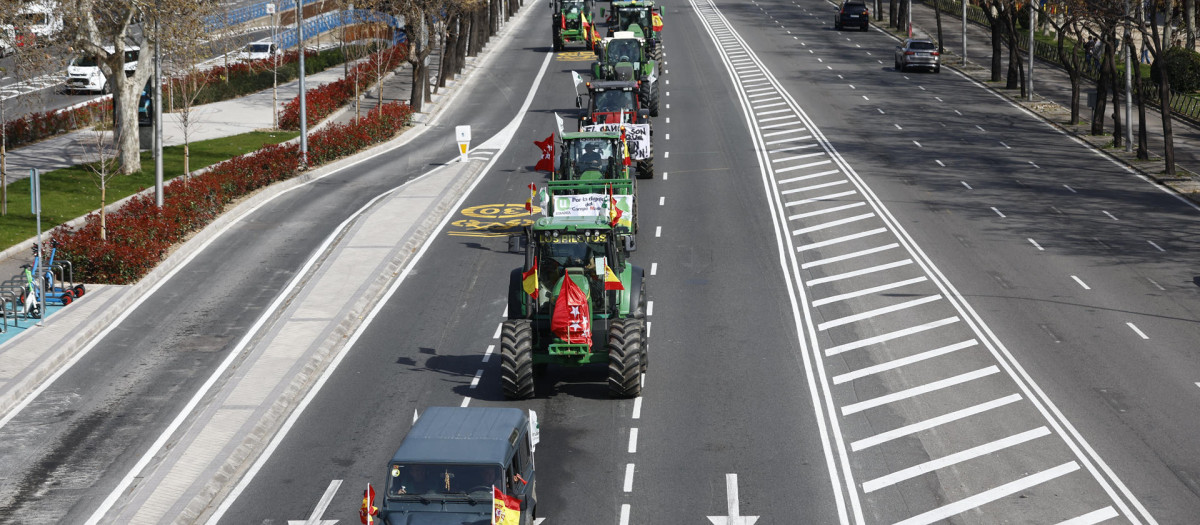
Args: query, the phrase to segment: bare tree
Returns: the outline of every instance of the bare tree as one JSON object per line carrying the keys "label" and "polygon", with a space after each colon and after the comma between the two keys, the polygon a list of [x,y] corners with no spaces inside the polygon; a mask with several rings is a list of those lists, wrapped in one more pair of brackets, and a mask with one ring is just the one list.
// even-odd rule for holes
{"label": "bare tree", "polygon": [[[1176,175],[1172,125],[1172,109],[1170,103],[1171,94],[1168,68],[1164,67],[1166,52],[1173,44],[1173,30],[1179,23],[1180,15],[1175,0],[1152,0],[1146,3],[1149,9],[1146,17],[1138,17],[1138,28],[1143,40],[1143,45],[1147,45],[1153,58],[1152,69],[1157,71],[1159,92],[1159,107],[1162,117],[1165,170],[1167,175],[1172,176]],[[1158,18],[1161,14],[1166,22],[1160,28]],[[1147,18],[1150,22],[1147,29]]]}
{"label": "bare tree", "polygon": [[[1059,4],[1063,12],[1060,16],[1045,17],[1054,28],[1057,38],[1057,49],[1059,61],[1063,68],[1067,72],[1071,85],[1070,117],[1069,124],[1073,125],[1078,124],[1080,116],[1079,107],[1085,55],[1080,52],[1081,43],[1085,42],[1084,37],[1083,19],[1086,14],[1086,6],[1083,0],[1064,0],[1065,4]],[[1073,45],[1069,51],[1066,47],[1066,42],[1072,37],[1078,45]]]}
{"label": "bare tree", "polygon": [[111,133],[98,128],[93,128],[88,135],[87,152],[96,157],[95,162],[85,163],[86,168],[91,172],[93,179],[100,191],[100,238],[103,240],[107,239],[106,225],[107,186],[114,177],[121,175],[119,158],[117,149],[114,144],[120,144],[119,131],[115,130]]}

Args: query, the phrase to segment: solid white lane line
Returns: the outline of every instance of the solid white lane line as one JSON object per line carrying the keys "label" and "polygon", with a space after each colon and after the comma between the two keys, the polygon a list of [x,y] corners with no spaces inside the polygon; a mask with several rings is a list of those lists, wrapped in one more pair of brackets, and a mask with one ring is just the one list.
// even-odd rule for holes
{"label": "solid white lane line", "polygon": [[480,369],[476,373],[470,384],[470,389],[474,389],[477,388],[480,379],[484,370]]}
{"label": "solid white lane line", "polygon": [[868,231],[861,232],[840,237],[833,239],[818,242],[800,246],[796,248],[797,252],[802,252],[822,247],[849,241],[869,236],[887,232],[886,228],[879,228]]}
{"label": "solid white lane line", "polygon": [[1007,217],[1005,215],[996,208],[995,207],[991,207],[991,211],[992,209],[999,217],[1003,218]]}
{"label": "solid white lane line", "polygon": [[632,415],[632,419],[640,419],[641,412],[642,406],[642,399],[644,399],[640,397],[636,397],[634,401],[633,411]]}
{"label": "solid white lane line", "polygon": [[620,514],[619,525],[629,525],[630,515],[630,504],[622,504],[621,507]]}
{"label": "solid white lane line", "polygon": [[861,214],[856,216],[841,219],[803,228],[797,229],[792,231],[792,235],[798,235],[805,234],[850,223],[868,219],[876,216],[873,212],[865,214]]}
{"label": "solid white lane line", "polygon": [[1058,523],[1058,525],[1094,525],[1119,516],[1118,512],[1110,506]]}
{"label": "solid white lane line", "polygon": [[493,336],[493,339],[499,339],[501,334],[502,326],[503,328],[503,323],[499,323],[501,324],[498,324],[497,328]]}
{"label": "solid white lane line", "polygon": [[816,166],[831,164],[833,160],[828,159],[820,161],[814,162],[799,165],[786,167],[784,168],[779,168],[774,170],[776,174],[792,171],[800,169],[804,169]]}
{"label": "solid white lane line", "polygon": [[826,356],[829,357],[852,350],[899,338],[955,323],[961,320],[958,316],[943,319],[907,328],[828,348],[825,351]]}
{"label": "solid white lane line", "polygon": [[486,350],[482,360],[485,363],[489,362],[490,358],[494,351],[496,345],[489,345]]}
{"label": "solid white lane line", "polygon": [[826,154],[823,152],[817,152],[800,155],[796,155],[788,157],[777,159],[772,160],[772,163],[777,163],[798,160],[806,158],[810,158],[816,156],[821,156]]}
{"label": "solid white lane line", "polygon": [[886,284],[836,295],[812,301],[811,306],[816,307],[844,300],[858,297],[921,282],[928,281],[926,277],[922,276],[914,278]]}
{"label": "solid white lane line", "polygon": [[647,307],[646,316],[653,316],[654,302],[655,301],[651,300],[647,302]]}
{"label": "solid white lane line", "polygon": [[819,210],[789,216],[787,220],[795,220],[808,217],[832,213],[866,205],[865,201],[852,203]]}
{"label": "solid white lane line", "polygon": [[968,183],[964,181],[960,181],[963,186],[970,190],[974,190],[973,189]]}
{"label": "solid white lane line", "polygon": [[849,192],[831,193],[827,195],[819,195],[821,196],[808,199],[798,200],[794,200],[789,203],[784,203],[784,206],[798,206],[804,204],[819,203],[823,200],[835,199],[841,197],[846,197],[846,195],[851,195],[859,193],[853,189]]}
{"label": "solid white lane line", "polygon": [[824,331],[828,329],[895,312],[918,306],[939,300],[943,298],[941,294],[933,295],[911,300],[888,306],[866,311],[817,324],[818,331]]}
{"label": "solid white lane line", "polygon": [[657,264],[658,263],[654,262],[651,267],[651,272],[649,273],[653,276],[656,275],[657,269]]}
{"label": "solid white lane line", "polygon": [[1066,184],[1063,184],[1064,187],[1073,193],[1078,193],[1077,191],[1072,188],[1072,187]]}
{"label": "solid white lane line", "polygon": [[801,266],[802,270],[831,263],[842,261],[899,247],[899,243],[891,243],[886,245],[870,248],[851,253],[836,256],[804,263]]}
{"label": "solid white lane line", "polygon": [[904,469],[863,483],[864,492],[869,493],[921,475],[999,451],[1019,445],[1050,434],[1050,430],[1043,426],[1011,436],[997,440]]}
{"label": "solid white lane line", "polygon": [[811,280],[805,284],[809,287],[824,283],[842,280],[887,270],[912,264],[911,258],[853,271],[824,277]]}
{"label": "solid white lane line", "polygon": [[1086,284],[1078,277],[1074,275],[1069,276],[1078,283],[1083,289],[1087,290],[1091,290],[1091,288]]}
{"label": "solid white lane line", "polygon": [[831,182],[812,185],[786,190],[780,193],[783,194],[789,194],[810,191],[840,185],[849,184],[849,180],[840,180]]}
{"label": "solid white lane line", "polygon": [[656,226],[655,238],[656,237],[661,237],[661,231],[662,227],[660,226]]}
{"label": "solid white lane line", "polygon": [[1103,215],[1104,214],[1113,220],[1120,220],[1118,219],[1110,213],[1102,210]]}
{"label": "solid white lane line", "polygon": [[1161,252],[1165,252],[1165,250],[1153,241],[1147,241],[1147,242]]}
{"label": "solid white lane line", "polygon": [[844,383],[864,377],[892,370],[897,368],[944,355],[963,349],[979,345],[976,339],[970,340],[961,342],[882,363],[834,376],[832,380],[835,385]]}
{"label": "solid white lane line", "polygon": [[630,429],[629,441],[628,446],[628,453],[636,453],[637,445],[638,432],[638,428],[635,427]]}
{"label": "solid white lane line", "polygon": [[[768,150],[768,154],[774,154],[782,152],[800,149],[806,149],[815,147],[819,147],[820,145],[816,143],[809,144],[792,146]],[[788,181],[778,181],[778,183],[783,183]],[[834,171],[831,173],[835,173],[838,171]]]}
{"label": "solid white lane line", "polygon": [[810,135],[804,135],[806,136],[788,138],[771,141],[765,142],[764,144],[769,146],[772,145],[790,142],[794,142],[799,141],[811,139],[813,137]]}
{"label": "solid white lane line", "polygon": [[1012,394],[1002,398],[979,404],[915,423],[901,427],[866,438],[855,441],[850,444],[852,451],[857,451],[874,446],[948,423],[952,422],[1010,404],[1021,400],[1022,396],[1018,394]]}
{"label": "solid white lane line", "polygon": [[843,406],[841,410],[844,417],[850,415],[897,401],[908,399],[927,393],[947,388],[999,373],[1000,371],[996,365],[987,367],[903,390],[878,397]]}
{"label": "solid white lane line", "polygon": [[628,463],[626,467],[623,486],[623,490],[626,494],[632,491],[632,489],[635,463]]}
{"label": "solid white lane line", "polygon": [[1126,322],[1127,326],[1131,328],[1135,333],[1143,339],[1147,340],[1150,338],[1136,326],[1131,322]]}
{"label": "solid white lane line", "polygon": [[1041,245],[1031,238],[1027,238],[1028,241],[1040,251],[1044,251],[1044,249]]}
{"label": "solid white lane line", "polygon": [[921,514],[897,523],[896,525],[926,525],[937,522],[994,501],[1020,492],[1078,470],[1080,466],[1074,460],[1056,467],[1016,480],[967,498]]}
{"label": "solid white lane line", "polygon": [[935,163],[942,167],[945,167],[945,165],[942,161],[935,159]]}

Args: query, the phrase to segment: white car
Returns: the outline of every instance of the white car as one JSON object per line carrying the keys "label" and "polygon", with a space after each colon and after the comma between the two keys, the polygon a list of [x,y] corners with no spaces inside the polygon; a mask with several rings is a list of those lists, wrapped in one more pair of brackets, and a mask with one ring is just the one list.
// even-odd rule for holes
{"label": "white car", "polygon": [[[74,57],[68,66],[67,71],[66,89],[73,92],[82,91],[96,92],[106,94],[111,92],[111,87],[106,77],[97,63],[95,56],[85,56]],[[133,46],[126,48],[124,70],[127,76],[132,75],[135,70],[139,56],[139,47]],[[115,51],[112,47],[106,46],[105,50],[111,53]]]}
{"label": "white car", "polygon": [[263,40],[250,43],[235,55],[235,59],[243,62],[247,62],[270,58],[273,56],[279,56],[282,54],[277,44],[267,40]]}

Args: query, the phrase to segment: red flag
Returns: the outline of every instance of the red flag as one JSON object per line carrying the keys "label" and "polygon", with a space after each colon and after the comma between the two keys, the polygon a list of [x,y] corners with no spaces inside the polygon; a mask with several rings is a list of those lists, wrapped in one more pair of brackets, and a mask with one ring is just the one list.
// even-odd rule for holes
{"label": "red flag", "polygon": [[553,132],[548,138],[542,141],[535,141],[534,143],[541,151],[541,157],[535,166],[535,171],[543,171],[552,172],[554,168],[554,159],[553,161],[555,147],[554,144],[554,136]]}
{"label": "red flag", "polygon": [[552,333],[569,344],[586,344],[590,350],[592,343],[589,308],[586,295],[567,274],[563,280],[559,296],[554,306],[551,322]]}
{"label": "red flag", "polygon": [[529,183],[528,187],[530,191],[530,195],[525,204],[525,208],[530,215],[534,214],[533,213],[533,204],[532,202],[536,194],[536,187],[534,183]]}
{"label": "red flag", "polygon": [[375,498],[375,492],[369,482],[367,488],[364,492],[363,502],[359,512],[360,520],[363,525],[372,525],[374,522],[374,518],[378,513],[378,508],[373,505],[373,501]]}

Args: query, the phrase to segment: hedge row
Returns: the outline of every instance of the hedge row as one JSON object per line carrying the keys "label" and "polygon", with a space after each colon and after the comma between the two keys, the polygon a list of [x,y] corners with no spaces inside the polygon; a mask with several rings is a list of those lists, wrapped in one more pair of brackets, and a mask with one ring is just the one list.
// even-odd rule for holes
{"label": "hedge row", "polygon": [[67,110],[60,110],[30,113],[24,116],[4,123],[6,145],[10,148],[38,141],[56,135],[95,124],[112,120],[112,99],[93,102]]}
{"label": "hedge row", "polygon": [[[349,70],[344,78],[306,91],[306,119],[308,126],[313,126],[353,99],[371,85],[380,79],[380,75],[398,66],[405,59],[406,48],[401,44],[372,54],[364,61]],[[285,105],[280,117],[280,128],[287,130],[300,130],[299,105],[298,96]]]}
{"label": "hedge row", "polygon": [[[164,257],[171,246],[181,241],[188,233],[202,229],[218,217],[232,201],[257,189],[294,176],[299,172],[299,147],[295,144],[267,146],[253,153],[236,157],[216,165],[206,172],[187,178],[176,179],[165,188],[164,204],[161,210],[154,205],[154,195],[142,193],[132,198],[118,210],[106,215],[107,239],[101,240],[99,212],[88,215],[83,226],[73,230],[64,225],[55,229],[50,236],[60,242],[61,258],[73,261],[77,279],[91,283],[129,284],[135,282],[155,267]],[[371,111],[367,115],[348,124],[331,126],[309,136],[309,161],[314,165],[330,161],[391,138],[410,121],[412,112],[406,104],[392,103]]]}

